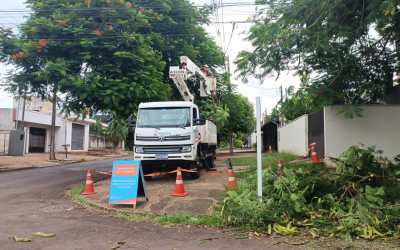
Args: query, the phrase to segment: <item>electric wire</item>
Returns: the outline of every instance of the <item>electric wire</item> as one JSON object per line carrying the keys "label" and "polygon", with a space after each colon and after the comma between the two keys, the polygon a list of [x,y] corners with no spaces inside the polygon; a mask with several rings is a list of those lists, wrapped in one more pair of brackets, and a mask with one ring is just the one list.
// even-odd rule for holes
{"label": "electric wire", "polygon": [[226,48],[224,52],[224,57],[225,57],[230,46],[231,42],[234,32],[236,25],[236,23],[233,23],[232,26],[232,28],[229,40]]}
{"label": "electric wire", "polygon": [[[65,11],[82,12],[95,11],[118,10],[125,10],[130,8],[124,7],[86,7],[82,8],[49,8],[30,10],[32,9],[0,9],[0,13],[27,13],[38,12],[36,13],[45,12],[53,12],[56,10],[60,12]],[[231,7],[254,6],[262,6],[267,5],[262,3],[248,2],[227,2],[225,3],[216,5],[217,8]],[[134,3],[138,5],[134,7],[145,7],[153,9],[165,9],[165,7],[157,5],[148,5],[141,3]],[[209,5],[190,5],[193,7],[200,8],[205,7],[209,7]]]}
{"label": "electric wire", "polygon": [[[225,31],[224,16],[224,8],[221,8],[221,20],[222,24],[221,22],[222,26],[222,35],[223,47],[222,45],[223,51],[224,51],[226,47],[225,35]],[[220,6],[224,5],[223,4],[223,0],[220,0]]]}

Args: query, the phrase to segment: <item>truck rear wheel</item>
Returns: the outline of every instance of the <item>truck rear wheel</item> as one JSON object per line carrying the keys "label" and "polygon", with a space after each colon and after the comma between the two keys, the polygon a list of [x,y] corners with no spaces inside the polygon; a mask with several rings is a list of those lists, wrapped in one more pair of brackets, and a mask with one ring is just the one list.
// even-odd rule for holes
{"label": "truck rear wheel", "polygon": [[215,168],[215,163],[214,156],[207,159],[208,164],[206,165],[208,165],[208,169],[212,169]]}

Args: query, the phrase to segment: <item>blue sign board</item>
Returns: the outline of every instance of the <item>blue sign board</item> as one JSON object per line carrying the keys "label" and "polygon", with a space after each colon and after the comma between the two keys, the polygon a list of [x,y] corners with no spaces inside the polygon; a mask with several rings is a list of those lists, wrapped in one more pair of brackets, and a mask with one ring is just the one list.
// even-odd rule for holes
{"label": "blue sign board", "polygon": [[141,166],[140,160],[114,160],[113,163],[112,174],[110,186],[109,199],[109,204],[131,204],[135,207],[138,196],[142,195],[146,197],[144,183],[143,172]]}

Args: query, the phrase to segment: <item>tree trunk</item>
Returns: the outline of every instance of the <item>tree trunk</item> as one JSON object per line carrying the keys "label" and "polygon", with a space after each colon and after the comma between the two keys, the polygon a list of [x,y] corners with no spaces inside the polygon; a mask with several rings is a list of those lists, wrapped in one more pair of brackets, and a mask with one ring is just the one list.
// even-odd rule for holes
{"label": "tree trunk", "polygon": [[395,43],[395,47],[396,51],[397,61],[396,65],[395,70],[397,77],[400,77],[400,40],[397,40]]}
{"label": "tree trunk", "polygon": [[230,147],[229,149],[230,155],[233,155],[233,134],[231,131],[229,134],[229,147]]}
{"label": "tree trunk", "polygon": [[26,87],[24,88],[23,101],[22,117],[21,122],[21,128],[24,129],[25,123],[24,125],[25,121],[25,117],[26,101],[27,96],[26,92],[26,90],[27,92]]}
{"label": "tree trunk", "polygon": [[57,87],[55,86],[53,91],[52,108],[52,120],[51,124],[50,141],[50,155],[49,159],[52,160],[56,160],[55,151],[55,132],[56,114],[57,96]]}

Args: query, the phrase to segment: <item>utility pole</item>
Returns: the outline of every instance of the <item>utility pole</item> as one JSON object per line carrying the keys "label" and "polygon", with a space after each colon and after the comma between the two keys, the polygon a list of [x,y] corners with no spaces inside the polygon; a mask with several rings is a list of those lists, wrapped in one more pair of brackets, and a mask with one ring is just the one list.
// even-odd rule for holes
{"label": "utility pole", "polygon": [[25,113],[26,107],[27,89],[25,84],[24,88],[23,99],[22,112],[22,116],[21,121],[20,128],[22,131],[23,138],[23,142],[24,146],[23,145],[23,150],[22,157],[25,154],[26,150],[25,146],[26,144],[25,139],[26,141],[25,128]]}
{"label": "utility pole", "polygon": [[262,150],[262,146],[261,125],[261,107],[260,96],[256,97],[256,119],[257,125],[256,123],[257,139],[257,195],[260,201],[262,200]]}
{"label": "utility pole", "polygon": [[21,127],[24,131],[24,127],[25,115],[26,103],[27,93],[26,86],[24,87],[23,102],[22,117],[21,121],[22,125],[21,123]]}
{"label": "utility pole", "polygon": [[289,99],[288,98],[288,89],[289,88],[285,87],[285,100]]}
{"label": "utility pole", "polygon": [[[282,104],[283,100],[283,88],[281,84],[280,89],[280,100],[278,104]],[[278,112],[278,118],[281,125],[283,125],[283,119],[280,112]]]}
{"label": "utility pole", "polygon": [[55,83],[53,88],[52,105],[52,110],[51,125],[50,144],[50,154],[49,159],[52,160],[56,160],[55,149],[55,133],[56,115],[57,96],[58,85],[59,84]]}
{"label": "utility pole", "polygon": [[[230,65],[229,56],[226,56],[225,67],[226,72],[228,76],[228,92],[230,96],[232,92],[231,78],[230,75]],[[233,155],[233,133],[231,130],[229,133],[229,145],[230,145],[229,149],[230,155]]]}
{"label": "utility pole", "polygon": [[229,56],[226,56],[226,67],[228,75],[228,87],[229,93],[232,93],[231,76],[230,67],[230,61]]}

